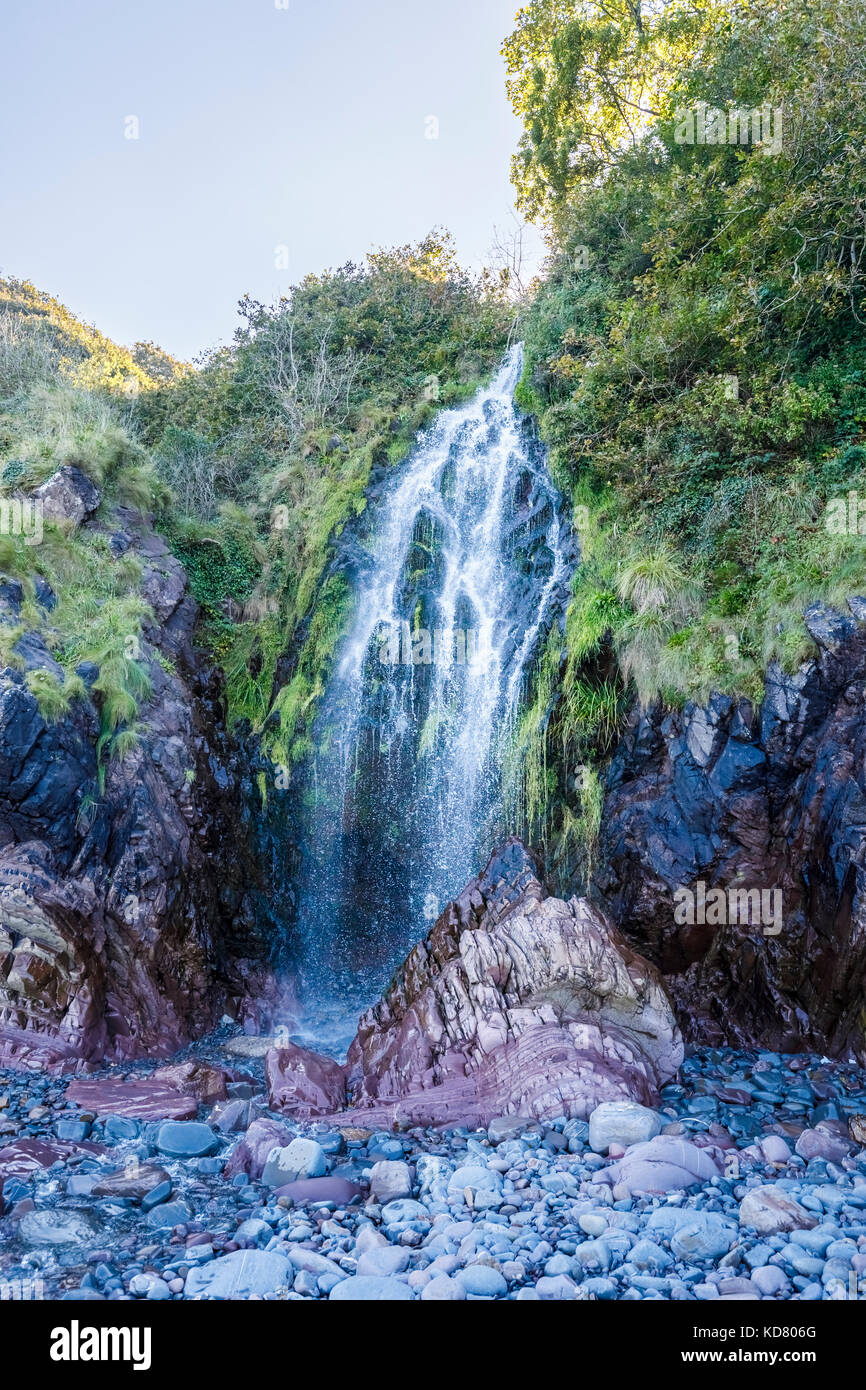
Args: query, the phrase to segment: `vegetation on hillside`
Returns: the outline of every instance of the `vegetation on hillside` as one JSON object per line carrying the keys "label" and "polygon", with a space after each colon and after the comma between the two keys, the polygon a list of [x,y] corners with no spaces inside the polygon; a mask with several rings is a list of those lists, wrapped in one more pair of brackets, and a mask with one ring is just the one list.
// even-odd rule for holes
{"label": "vegetation on hillside", "polygon": [[421,244],[375,253],[363,264],[308,278],[274,306],[242,300],[242,324],[231,347],[213,353],[198,372],[172,382],[141,402],[145,436],[177,502],[167,532],[190,573],[192,588],[206,615],[206,638],[226,672],[231,716],[264,731],[264,748],[275,763],[290,766],[308,751],[311,721],[352,597],[345,576],[326,573],[334,539],[366,506],[366,491],[374,466],[392,467],[406,456],[415,435],[439,409],[470,395],[502,353],[511,319],[496,285],[485,276],[476,282],[458,268],[448,235],[431,233]]}
{"label": "vegetation on hillside", "polygon": [[[65,714],[86,689],[75,668],[84,661],[99,666],[92,692],[100,713],[99,758],[102,769],[111,755],[122,753],[135,737],[139,705],[151,688],[146,663],[141,657],[141,625],[151,614],[140,593],[141,566],[132,556],[112,554],[107,536],[46,521],[37,544],[34,512],[26,509],[32,490],[63,466],[74,466],[90,478],[101,491],[100,515],[106,519],[118,503],[150,512],[164,506],[168,495],[140,440],[134,419],[138,395],[155,389],[158,380],[143,363],[159,368],[162,378],[184,370],[149,344],[124,350],[73,316],[62,304],[25,282],[0,279],[0,504],[4,510],[0,541],[0,574],[22,586],[23,599],[17,621],[0,627],[2,664],[25,671],[26,664],[16,644],[26,630],[39,634],[63,673],[62,680],[48,667],[27,670],[25,676],[45,718],[52,722]],[[48,584],[57,604],[43,602]]]}
{"label": "vegetation on hillside", "polygon": [[[511,97],[526,126],[513,171],[523,209],[547,220],[550,244],[549,271],[520,328],[529,349],[519,401],[539,417],[557,482],[573,502],[583,550],[564,642],[544,654],[519,739],[526,824],[554,855],[583,804],[581,788],[611,745],[611,727],[632,696],[678,704],[718,689],[759,699],[768,662],[791,668],[813,651],[802,611],[818,598],[840,605],[866,583],[866,540],[858,525],[840,526],[833,500],[866,490],[866,219],[866,177],[862,157],[866,123],[866,12],[856,0],[750,0],[735,7],[708,0],[672,0],[654,6],[630,0],[531,0],[505,48]],[[728,113],[764,111],[771,119],[734,128]],[[701,134],[722,134],[725,143],[700,143]]]}
{"label": "vegetation on hillside", "polygon": [[[262,732],[264,749],[276,763],[291,765],[307,752],[312,718],[352,597],[345,574],[327,573],[334,542],[348,522],[363,512],[372,469],[397,465],[434,412],[471,394],[502,353],[512,319],[499,282],[486,275],[476,281],[458,268],[448,234],[434,233],[418,245],[374,253],[366,262],[308,278],[272,307],[244,298],[234,343],[208,355],[196,369],[175,362],[150,342],[123,350],[26,282],[0,281],[0,499],[25,498],[61,466],[74,464],[101,488],[103,518],[119,503],[153,513],[187,570],[203,615],[200,637],[226,672],[230,718]],[[58,719],[84,690],[74,668],[86,659],[101,669],[94,689],[102,713],[102,749],[107,754],[127,746],[149,684],[136,644],[148,611],[140,596],[140,568],[134,558],[113,556],[104,536],[47,525],[43,543],[30,546],[25,535],[0,535],[0,571],[25,585],[21,624],[0,629],[3,660],[21,666],[14,646],[26,627],[39,631],[66,674],[62,684],[43,670],[27,675],[46,717]],[[40,575],[58,595],[58,606],[48,614],[35,602]]]}

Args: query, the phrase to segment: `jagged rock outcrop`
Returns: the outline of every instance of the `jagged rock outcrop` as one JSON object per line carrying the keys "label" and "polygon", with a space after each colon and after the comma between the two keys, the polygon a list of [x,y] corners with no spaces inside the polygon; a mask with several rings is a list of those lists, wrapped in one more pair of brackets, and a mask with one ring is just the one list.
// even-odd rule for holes
{"label": "jagged rock outcrop", "polygon": [[[805,615],[819,654],[792,676],[770,667],[762,707],[716,695],[707,705],[668,713],[658,709],[636,713],[611,765],[603,817],[602,866],[595,877],[602,904],[620,925],[628,940],[663,972],[687,1040],[738,1045],[756,1043],[789,1052],[803,1048],[864,1053],[864,984],[866,980],[866,625],[866,599],[850,599],[851,617],[815,603]],[[770,914],[731,906],[730,889],[780,893]],[[702,892],[705,905],[689,915],[687,902],[676,921],[678,889]],[[708,893],[718,886],[725,890],[725,906],[709,910]]]}
{"label": "jagged rock outcrop", "polygon": [[[97,696],[75,701],[67,717],[48,724],[19,669],[0,671],[0,1061],[72,1068],[80,1061],[166,1055],[213,1024],[222,1010],[241,1015],[246,995],[261,992],[267,948],[252,896],[259,872],[249,848],[248,769],[237,745],[226,735],[217,674],[194,653],[190,640],[198,609],[188,594],[184,569],[145,520],[132,510],[116,509],[110,543],[116,554],[133,553],[142,564],[142,592],[155,617],[142,628],[141,651],[153,689],[139,712],[139,745],[108,764],[101,782],[95,749],[99,732]],[[0,620],[15,625],[21,600],[12,583],[0,592]],[[38,666],[54,661],[45,647],[45,660],[31,642],[30,655]],[[98,670],[78,670],[89,690]]]}
{"label": "jagged rock outcrop", "polygon": [[513,838],[494,854],[485,869],[442,914],[427,937],[410,954],[381,1001],[363,1016],[348,1055],[348,1095],[360,1122],[485,1124],[494,1116],[518,1112],[543,1119],[561,1115],[584,1117],[601,1101],[630,1099],[656,1104],[658,1088],[675,1073],[682,1059],[682,1041],[659,973],[628,948],[614,928],[583,899],[564,902],[545,894],[534,858]]}

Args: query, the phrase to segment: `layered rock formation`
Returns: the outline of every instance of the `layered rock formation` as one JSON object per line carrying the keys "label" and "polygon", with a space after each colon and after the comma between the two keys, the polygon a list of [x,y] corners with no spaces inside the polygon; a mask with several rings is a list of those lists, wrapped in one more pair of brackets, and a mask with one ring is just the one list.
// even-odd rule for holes
{"label": "layered rock formation", "polygon": [[[866,599],[851,599],[849,616],[815,605],[806,612],[806,623],[818,647],[818,657],[790,676],[771,666],[762,707],[716,695],[705,708],[689,706],[682,712],[638,712],[612,762],[603,819],[603,866],[597,876],[603,903],[628,937],[665,975],[687,1040],[765,1045],[789,1052],[808,1047],[865,1054],[863,1000],[866,959],[866,632]],[[769,922],[755,912],[695,911],[693,921],[676,921],[675,893],[684,887],[698,894],[702,882],[705,896],[715,888],[779,891],[780,916]]]}
{"label": "layered rock formation", "polygon": [[[493,1117],[515,1113],[540,1118],[585,1116],[602,1101],[630,1099],[655,1104],[659,1087],[674,1075],[683,1057],[680,1036],[659,973],[631,951],[604,917],[583,900],[562,901],[546,895],[534,860],[514,838],[492,857],[486,868],[442,914],[430,933],[410,954],[381,1001],[362,1017],[346,1063],[348,1097],[360,1124],[487,1124]],[[291,1113],[311,1113],[309,1087],[287,1083],[299,1060],[284,1049],[270,1057],[271,1101]],[[315,1060],[307,1053],[302,1061],[304,1078],[315,1075]],[[320,1114],[327,1102],[321,1083],[316,1087]]]}
{"label": "layered rock formation", "polygon": [[[141,660],[145,662],[153,691],[140,710],[139,746],[108,764],[101,783],[97,764],[98,696],[75,701],[68,716],[47,724],[20,669],[0,671],[0,1060],[70,1068],[79,1059],[122,1059],[144,1054],[164,1056],[212,1024],[222,1010],[241,1012],[246,979],[261,970],[265,949],[249,893],[258,872],[245,848],[245,771],[239,749],[225,736],[218,679],[194,654],[189,640],[198,610],[188,594],[185,571],[143,517],[118,508],[109,540],[113,553],[135,555],[142,564],[142,594],[154,614],[141,633]],[[25,633],[16,647],[27,668],[56,666],[41,636]],[[21,588],[8,580],[0,590],[0,622],[20,623]],[[76,479],[63,476],[58,482],[67,505]],[[43,580],[40,601],[49,614],[55,598]],[[90,689],[99,671],[85,663],[79,672]],[[93,510],[92,484],[88,483],[83,516]]]}

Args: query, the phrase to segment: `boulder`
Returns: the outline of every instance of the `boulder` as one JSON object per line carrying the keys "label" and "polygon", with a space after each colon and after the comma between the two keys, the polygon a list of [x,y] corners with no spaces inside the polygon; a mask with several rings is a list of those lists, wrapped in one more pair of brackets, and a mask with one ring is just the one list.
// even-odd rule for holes
{"label": "boulder", "polygon": [[274,1189],[273,1195],[277,1197],[286,1196],[297,1206],[311,1205],[322,1202],[332,1202],[338,1205],[348,1205],[360,1197],[362,1189],[359,1185],[341,1177],[320,1177],[297,1180]]}
{"label": "boulder", "polygon": [[326,1171],[326,1158],[322,1147],[313,1140],[297,1138],[285,1147],[274,1146],[269,1153],[261,1177],[262,1184],[269,1187],[281,1187],[305,1178],[312,1179],[323,1176]]}
{"label": "boulder", "polygon": [[167,1183],[171,1190],[171,1181],[169,1175],[165,1170],[154,1164],[136,1163],[125,1169],[99,1177],[91,1190],[95,1197],[107,1197],[126,1198],[139,1201],[160,1188]]}
{"label": "boulder", "polygon": [[158,1152],[171,1158],[180,1159],[201,1157],[214,1154],[219,1149],[219,1138],[209,1126],[202,1123],[169,1121],[160,1126],[154,1142]]}
{"label": "boulder", "polygon": [[174,1088],[151,1079],[136,1081],[116,1081],[106,1080],[75,1080],[66,1087],[66,1099],[99,1116],[112,1115],[136,1119],[151,1120],[167,1119],[179,1121],[194,1119],[198,1111],[198,1101],[194,1096],[181,1094]]}
{"label": "boulder", "polygon": [[625,1148],[651,1139],[661,1131],[661,1121],[655,1111],[631,1102],[607,1102],[595,1108],[589,1119],[589,1145],[597,1153],[606,1153],[611,1144],[617,1144]]}
{"label": "boulder", "polygon": [[515,838],[510,840],[446,910],[398,971],[383,999],[363,1016],[348,1055],[349,1096],[360,1122],[483,1126],[512,1113],[543,1120],[563,1115],[585,1118],[603,1101],[635,1101],[648,1106],[658,1102],[658,1088],[675,1074],[682,1059],[682,1041],[659,973],[634,954],[607,920],[584,899],[565,902],[545,893],[536,861]]}
{"label": "boulder", "polygon": [[659,1135],[649,1141],[631,1147],[625,1156],[597,1174],[596,1181],[622,1187],[630,1192],[667,1193],[707,1183],[720,1174],[721,1170],[710,1150],[673,1136]]}
{"label": "boulder", "polygon": [[389,1160],[383,1160],[374,1164],[370,1172],[370,1194],[373,1199],[382,1203],[386,1203],[405,1197],[412,1197],[412,1180],[409,1166],[404,1162]]}
{"label": "boulder", "polygon": [[357,1275],[342,1280],[332,1288],[329,1297],[330,1301],[411,1301],[414,1295],[408,1285],[393,1277],[361,1276]]}
{"label": "boulder", "polygon": [[98,488],[78,467],[66,465],[55,472],[48,480],[35,490],[34,496],[37,503],[41,504],[44,520],[61,524],[65,522],[77,527],[96,512],[101,500]]}
{"label": "boulder", "polygon": [[189,1096],[194,1096],[198,1101],[207,1104],[225,1100],[227,1096],[227,1082],[230,1076],[223,1069],[212,1066],[200,1060],[195,1060],[159,1068],[152,1073],[150,1080],[155,1084],[163,1085]]}
{"label": "boulder", "polygon": [[224,1169],[224,1175],[229,1178],[244,1172],[253,1180],[260,1179],[270,1154],[274,1149],[287,1146],[292,1138],[290,1131],[283,1125],[276,1121],[262,1118],[254,1121],[232,1151]]}
{"label": "boulder", "polygon": [[245,1250],[231,1253],[191,1269],[187,1277],[184,1292],[188,1299],[245,1300],[265,1297],[287,1288],[291,1282],[291,1268],[286,1255],[275,1251]]}
{"label": "boulder", "polygon": [[346,1105],[346,1082],[344,1068],[338,1063],[289,1042],[269,1051],[266,1056],[265,1067],[270,1109],[297,1116],[301,1118],[332,1113]]}
{"label": "boulder", "polygon": [[840,1163],[852,1151],[852,1143],[843,1137],[829,1133],[821,1127],[804,1130],[796,1141],[795,1150],[798,1155],[808,1161],[814,1158]]}
{"label": "boulder", "polygon": [[753,1229],[760,1235],[810,1229],[818,1224],[817,1218],[789,1194],[772,1185],[765,1185],[750,1189],[739,1205],[739,1225]]}

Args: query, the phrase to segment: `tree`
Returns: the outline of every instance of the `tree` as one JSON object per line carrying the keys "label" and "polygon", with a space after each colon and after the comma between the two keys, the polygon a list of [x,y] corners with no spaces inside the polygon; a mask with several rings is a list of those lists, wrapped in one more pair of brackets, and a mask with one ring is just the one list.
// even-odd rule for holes
{"label": "tree", "polygon": [[509,99],[526,128],[511,166],[520,209],[530,219],[553,216],[575,186],[595,181],[616,162],[624,149],[633,148],[664,110],[666,96],[686,58],[696,52],[712,23],[725,8],[724,0],[533,0],[517,14],[517,29],[504,43]]}

